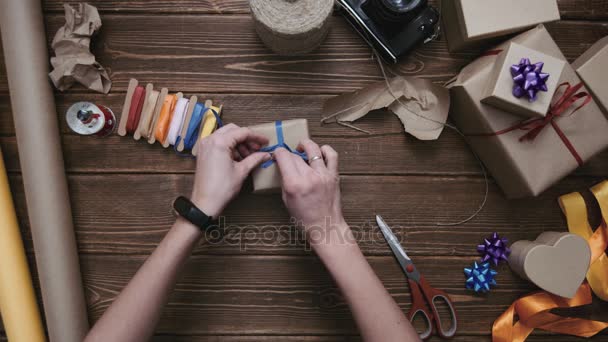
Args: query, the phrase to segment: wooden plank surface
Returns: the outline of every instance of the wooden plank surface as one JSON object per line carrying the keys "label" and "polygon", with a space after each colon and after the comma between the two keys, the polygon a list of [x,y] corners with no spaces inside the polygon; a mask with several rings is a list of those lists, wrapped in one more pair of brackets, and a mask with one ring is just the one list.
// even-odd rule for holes
{"label": "wooden plank surface", "polygon": [[[332,29],[327,39],[320,49],[305,56],[292,58],[278,57],[262,46],[254,31],[250,16],[168,15],[161,20],[156,17],[137,15],[106,15],[104,19],[104,26],[93,49],[98,61],[109,69],[113,82],[113,93],[124,92],[130,77],[138,78],[142,82],[153,82],[158,87],[169,87],[172,91],[230,93],[268,93],[309,94],[330,93],[335,94],[355,90],[381,78],[378,66],[371,58],[370,50],[348,25],[343,18],[332,18]],[[465,65],[478,55],[480,51],[455,54],[448,53],[445,41],[434,41],[416,50],[400,64],[391,67],[394,72],[405,75],[414,75],[442,83],[451,78]],[[608,26],[604,23],[562,21],[548,26],[566,56],[571,60],[579,56],[583,51],[608,33]],[[47,16],[47,32],[55,32],[65,21],[60,15]],[[5,73],[0,76],[0,93],[8,91]],[[79,85],[71,91],[83,90]]]}
{"label": "wooden plank surface", "polygon": [[[93,51],[115,82],[110,96],[96,95],[77,85],[66,94],[55,94],[90,318],[95,322],[165,234],[174,220],[169,207],[175,195],[190,193],[194,161],[180,158],[159,147],[114,136],[101,140],[76,136],[67,129],[63,116],[67,107],[76,101],[87,100],[107,105],[119,113],[129,77],[190,94],[197,94],[224,104],[226,120],[242,125],[299,117],[309,118],[312,136],[319,142],[333,145],[340,153],[344,212],[372,266],[404,310],[409,309],[410,297],[402,275],[371,219],[376,212],[385,216],[432,285],[447,290],[456,302],[461,326],[456,342],[490,341],[491,322],[515,299],[533,290],[530,284],[514,276],[504,264],[499,269],[499,288],[486,296],[476,296],[464,290],[462,269],[476,259],[475,244],[495,230],[513,240],[532,239],[545,230],[566,230],[556,199],[561,194],[587,188],[607,177],[608,152],[603,153],[537,199],[506,200],[491,179],[488,205],[473,222],[453,227],[437,227],[436,222],[458,221],[476,209],[485,188],[479,168],[466,145],[455,132],[446,131],[438,142],[421,142],[404,135],[399,120],[380,110],[356,124],[372,132],[371,136],[339,126],[319,124],[322,103],[331,96],[356,89],[381,79],[379,70],[367,47],[339,15],[332,18],[332,32],[320,49],[304,57],[277,57],[262,45],[253,30],[246,0],[187,0],[159,1],[92,0],[102,13],[103,29],[93,44]],[[336,342],[360,340],[351,317],[334,283],[293,227],[278,196],[251,196],[249,183],[240,197],[226,209],[226,238],[198,246],[170,300],[153,341],[215,341],[219,342],[284,341]],[[572,60],[608,32],[608,2],[601,0],[558,0],[563,21],[547,26],[568,59]],[[19,164],[4,63],[0,63],[0,140],[31,265],[34,258]],[[480,50],[450,55],[443,39],[421,47],[399,64],[390,68],[396,73],[427,78],[442,84],[478,55]],[[62,0],[44,0],[48,41],[63,23]],[[585,313],[599,319],[608,319],[607,303],[597,300]],[[574,341],[568,337],[536,332],[527,341]],[[606,332],[592,340],[608,341]],[[145,196],[152,198],[147,205],[140,200]],[[0,341],[6,340],[0,328]]]}
{"label": "wooden plank surface", "polygon": [[[446,175],[482,175],[481,168],[461,136],[449,129],[445,131],[438,141],[424,142],[404,134],[401,122],[392,114],[380,111],[371,114],[356,123],[357,126],[374,133],[370,135],[334,124],[321,125],[319,120],[323,102],[332,96],[309,95],[305,96],[287,95],[241,95],[203,94],[202,98],[210,98],[224,105],[223,117],[225,121],[247,126],[277,119],[308,118],[311,134],[318,143],[332,145],[340,154],[340,170],[342,174],[367,174],[416,175],[423,174]],[[195,165],[192,159],[177,156],[171,149],[163,149],[159,144],[149,145],[143,141],[136,141],[129,137],[112,136],[102,140],[76,136],[70,132],[64,120],[65,111],[73,103],[83,99],[108,106],[117,112],[125,98],[123,94],[113,94],[108,96],[64,95],[57,97],[58,119],[61,125],[66,166],[69,172],[93,172],[97,173],[136,172],[193,173]],[[8,97],[0,95],[0,135],[8,171],[19,172],[17,148]],[[605,177],[608,167],[608,151],[604,151],[574,173],[579,176]]]}
{"label": "wooden plank surface", "polygon": [[[114,0],[91,0],[90,3],[98,8],[101,13],[123,13],[127,12],[138,13],[144,13],[153,15],[161,13],[179,13],[228,14],[238,14],[249,13],[248,0],[181,0],[169,2],[160,0],[142,0],[136,1]],[[558,0],[561,15],[563,19],[600,20],[608,18],[608,6],[604,0]],[[63,12],[63,3],[74,3],[77,1],[43,0],[44,9],[48,12]],[[437,6],[439,1],[437,0],[429,0],[432,5]]]}
{"label": "wooden plank surface", "polygon": [[[276,334],[279,330],[285,333],[303,335],[332,335],[355,334],[356,330],[347,307],[329,275],[317,259],[312,257],[226,256],[194,256],[188,263],[159,324],[157,333],[179,332],[183,334],[219,334],[226,331],[232,334]],[[449,292],[459,314],[459,333],[464,334],[486,334],[494,319],[522,294],[532,290],[528,283],[514,276],[502,266],[497,279],[500,288],[486,296],[475,295],[463,289],[464,276],[461,269],[471,263],[471,258],[451,258],[418,257],[415,262],[430,283]],[[95,321],[146,258],[135,257],[119,260],[113,257],[87,255],[81,259],[90,318]],[[371,257],[367,259],[389,291],[404,310],[409,310],[410,296],[403,275],[393,257]],[[599,302],[589,312],[596,317],[608,317],[608,303]]]}
{"label": "wooden plank surface", "polygon": [[[520,200],[506,200],[493,184],[490,188],[490,193],[486,207],[474,221],[454,227],[437,227],[437,223],[456,222],[462,220],[476,209],[483,197],[484,183],[482,178],[458,177],[342,176],[343,207],[346,219],[353,228],[365,253],[369,255],[387,255],[391,254],[373,221],[375,213],[382,214],[392,226],[412,255],[449,255],[476,256],[475,246],[494,231],[500,232],[512,241],[534,238],[545,230],[567,230],[556,200],[557,196],[576,190],[583,190],[598,182],[596,178],[571,178],[563,181],[539,198]],[[100,254],[149,254],[175,220],[170,208],[171,201],[178,195],[187,195],[191,192],[192,175],[170,174],[133,174],[97,175],[84,174],[68,176],[80,252]],[[250,194],[250,185],[227,209],[221,226],[226,228],[226,238],[216,243],[203,245],[196,250],[195,254],[308,254],[301,237],[292,226],[279,196],[258,196]],[[31,245],[20,176],[11,176],[17,211],[21,219],[27,248],[31,251]]]}

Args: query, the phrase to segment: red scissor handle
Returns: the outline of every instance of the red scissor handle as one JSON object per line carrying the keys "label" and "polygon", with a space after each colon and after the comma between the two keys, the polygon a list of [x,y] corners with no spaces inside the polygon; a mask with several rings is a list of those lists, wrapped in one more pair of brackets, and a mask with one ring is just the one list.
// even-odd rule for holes
{"label": "red scissor handle", "polygon": [[[457,319],[455,310],[449,295],[444,291],[431,287],[424,277],[425,276],[420,275],[417,285],[419,294],[421,289],[431,311],[430,317],[435,326],[438,335],[443,338],[450,338],[455,335],[457,328]],[[449,310],[451,324],[449,329],[445,329],[442,321],[437,309],[437,303],[443,301]],[[409,280],[411,285],[412,280]],[[425,312],[428,313],[425,308]]]}
{"label": "red scissor handle", "polygon": [[431,312],[429,312],[419,285],[416,281],[408,278],[408,280],[412,297],[412,306],[409,312],[408,318],[412,324],[417,317],[421,317],[423,320],[426,328],[423,332],[419,333],[419,337],[423,340],[428,339],[431,335],[433,331],[433,320]]}

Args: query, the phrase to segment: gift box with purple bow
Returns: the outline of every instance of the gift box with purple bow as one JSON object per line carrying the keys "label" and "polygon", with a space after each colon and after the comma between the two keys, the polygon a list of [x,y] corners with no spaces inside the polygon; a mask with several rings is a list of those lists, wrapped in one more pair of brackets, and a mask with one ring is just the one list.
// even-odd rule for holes
{"label": "gift box with purple bow", "polygon": [[545,117],[552,102],[553,97],[559,85],[558,83],[566,63],[561,60],[527,47],[514,43],[510,43],[506,51],[499,56],[495,63],[489,78],[485,96],[482,102],[517,115],[529,118]]}

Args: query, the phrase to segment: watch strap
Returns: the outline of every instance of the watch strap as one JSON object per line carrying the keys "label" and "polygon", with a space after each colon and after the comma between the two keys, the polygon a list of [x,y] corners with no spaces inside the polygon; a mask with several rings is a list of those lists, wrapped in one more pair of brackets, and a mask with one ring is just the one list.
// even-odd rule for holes
{"label": "watch strap", "polygon": [[215,222],[212,217],[207,215],[194,204],[190,200],[183,196],[180,196],[174,201],[173,206],[174,210],[182,217],[202,230],[205,230]]}

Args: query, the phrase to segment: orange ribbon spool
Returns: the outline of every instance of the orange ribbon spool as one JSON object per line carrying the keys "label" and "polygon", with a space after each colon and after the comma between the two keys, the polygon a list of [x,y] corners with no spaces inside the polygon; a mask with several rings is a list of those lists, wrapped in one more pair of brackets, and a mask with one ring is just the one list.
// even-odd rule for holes
{"label": "orange ribbon spool", "polygon": [[[536,292],[518,299],[494,322],[492,330],[492,342],[524,342],[534,329],[540,329],[556,333],[584,337],[591,337],[608,327],[608,322],[589,320],[581,318],[565,317],[550,313],[550,310],[557,308],[568,308],[587,305],[592,302],[591,289],[601,298],[605,300],[608,292],[608,267],[605,267],[607,258],[604,252],[608,244],[608,227],[606,223],[608,212],[608,180],[592,188],[592,192],[600,204],[603,220],[599,228],[593,233],[590,227],[581,227],[581,222],[585,221],[588,225],[585,202],[579,193],[568,194],[560,198],[560,204],[567,219],[570,231],[587,239],[592,252],[590,270],[587,275],[588,283],[583,283],[573,298],[569,299],[550,294],[544,291]],[[515,316],[519,318],[515,323]]]}

